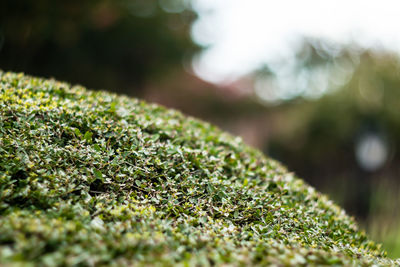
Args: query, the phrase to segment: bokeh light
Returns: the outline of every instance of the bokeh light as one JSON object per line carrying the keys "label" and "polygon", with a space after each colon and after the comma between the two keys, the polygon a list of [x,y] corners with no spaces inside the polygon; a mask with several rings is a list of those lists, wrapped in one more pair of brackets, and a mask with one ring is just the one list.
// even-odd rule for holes
{"label": "bokeh light", "polygon": [[[400,46],[400,37],[399,18],[400,2],[393,0],[386,0],[348,1],[344,0],[328,1],[309,0],[301,1],[291,1],[287,0],[277,1],[253,0],[244,1],[238,0],[222,0],[218,1],[202,0],[194,0],[193,8],[199,12],[199,19],[193,24],[192,35],[195,41],[207,48],[194,62],[194,69],[197,75],[208,81],[219,83],[227,83],[255,70],[267,62],[269,64],[277,60],[290,65],[294,59],[293,51],[298,42],[300,36],[306,36],[314,38],[320,38],[338,43],[345,44],[354,42],[366,48],[377,47],[384,47],[398,50]],[[330,46],[330,50],[333,54],[336,47]]]}

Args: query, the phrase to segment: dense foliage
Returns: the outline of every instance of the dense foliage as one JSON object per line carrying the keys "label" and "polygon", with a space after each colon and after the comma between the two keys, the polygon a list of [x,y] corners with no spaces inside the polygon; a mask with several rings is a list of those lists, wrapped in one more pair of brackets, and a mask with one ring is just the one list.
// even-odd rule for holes
{"label": "dense foliage", "polygon": [[88,91],[78,86],[11,73],[0,72],[0,264],[13,263],[51,265],[141,265],[156,264],[174,266],[178,264],[201,265],[227,264],[236,266],[273,264],[284,265],[324,264],[329,265],[351,265],[394,264],[374,242],[370,241],[345,212],[276,162],[243,144],[241,140],[222,132],[213,126],[165,108],[133,99],[104,92]]}

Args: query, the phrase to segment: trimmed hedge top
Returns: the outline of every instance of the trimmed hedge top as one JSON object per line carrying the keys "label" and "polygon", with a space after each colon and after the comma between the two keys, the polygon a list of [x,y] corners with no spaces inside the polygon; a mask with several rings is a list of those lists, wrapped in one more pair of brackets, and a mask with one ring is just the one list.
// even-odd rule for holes
{"label": "trimmed hedge top", "polygon": [[83,87],[11,73],[0,72],[0,264],[41,265],[116,265],[164,265],[169,266],[220,265],[224,264],[236,266],[273,264],[280,265],[351,265],[394,264],[378,246],[357,229],[355,222],[341,209],[274,161],[242,143],[241,139],[222,132],[214,126],[183,115],[179,112],[134,99],[105,92],[86,91]]}

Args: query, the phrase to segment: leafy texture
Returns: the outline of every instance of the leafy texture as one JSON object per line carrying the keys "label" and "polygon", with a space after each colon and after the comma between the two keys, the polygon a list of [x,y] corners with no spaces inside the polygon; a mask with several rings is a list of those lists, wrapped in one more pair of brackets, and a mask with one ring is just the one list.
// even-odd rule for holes
{"label": "leafy texture", "polygon": [[274,264],[279,265],[350,265],[394,264],[378,246],[357,229],[355,222],[341,209],[301,180],[296,178],[279,164],[211,125],[162,107],[137,100],[104,92],[88,91],[78,86],[11,73],[0,72],[0,264],[65,265],[97,266],[102,265],[160,265],[164,266],[225,265],[237,266]]}

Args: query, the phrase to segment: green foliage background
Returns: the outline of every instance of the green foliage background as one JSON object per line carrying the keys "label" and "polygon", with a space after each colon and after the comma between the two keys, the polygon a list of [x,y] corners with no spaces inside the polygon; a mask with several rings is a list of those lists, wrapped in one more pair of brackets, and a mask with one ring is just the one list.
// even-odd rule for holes
{"label": "green foliage background", "polygon": [[0,67],[7,70],[22,71],[33,74],[61,79],[99,89],[106,88],[113,90],[122,90],[126,93],[139,95],[145,83],[152,79],[168,75],[170,69],[181,68],[184,57],[189,57],[196,49],[189,35],[190,25],[195,16],[189,7],[178,1],[169,1],[169,6],[174,4],[179,12],[165,12],[168,3],[159,4],[166,1],[145,0],[92,0],[88,1],[66,0],[57,1],[49,0],[38,1],[34,0],[19,1],[7,0],[1,2],[0,11]]}

